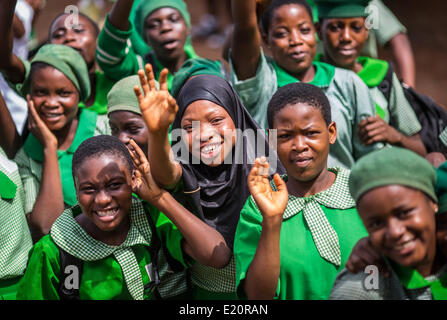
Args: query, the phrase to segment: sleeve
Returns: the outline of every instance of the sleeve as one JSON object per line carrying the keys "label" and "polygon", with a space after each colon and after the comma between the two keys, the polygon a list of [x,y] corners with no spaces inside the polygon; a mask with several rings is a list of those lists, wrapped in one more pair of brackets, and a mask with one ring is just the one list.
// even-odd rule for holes
{"label": "sleeve", "polygon": [[[347,269],[343,269],[337,276],[330,294],[329,300],[384,300],[381,297],[380,290],[376,289],[367,289],[365,285],[368,281],[368,275],[362,272],[356,274],[350,273]],[[380,282],[379,287],[380,289]]]}
{"label": "sleeve", "polygon": [[31,159],[27,156],[22,148],[17,154],[14,160],[17,164],[19,169],[19,173],[22,181],[24,193],[24,212],[27,214],[31,213],[38,195],[40,184],[36,176],[33,172],[32,168]]}
{"label": "sleeve", "polygon": [[13,83],[8,80],[7,76],[3,72],[3,76],[7,83],[9,87],[13,89],[17,94],[25,99],[26,99],[26,96],[27,92],[22,92],[25,90],[22,90],[24,84],[28,78],[30,74],[31,66],[31,62],[20,57],[16,58],[20,59],[24,66],[25,72],[24,77],[24,81],[21,83]]}
{"label": "sleeve", "polygon": [[407,136],[411,136],[418,133],[422,128],[420,123],[413,109],[406,98],[401,84],[397,77],[395,73],[393,73],[392,80],[392,89],[391,87],[389,106],[390,115],[393,120],[393,125],[397,130],[401,132]]}
{"label": "sleeve", "polygon": [[98,115],[95,129],[94,136],[101,135],[111,135],[111,129],[109,123],[108,117],[105,115]]}
{"label": "sleeve", "polygon": [[373,29],[376,36],[378,42],[382,47],[386,45],[393,37],[400,33],[406,33],[407,29],[401,23],[393,13],[384,4],[381,0],[374,0],[370,2],[370,6],[374,7],[378,15],[378,27]]}
{"label": "sleeve", "polygon": [[116,28],[109,22],[109,15],[107,15],[104,26],[99,35],[96,51],[96,59],[100,67],[108,78],[117,81],[128,76],[137,74],[138,70],[143,67],[143,61],[141,57],[134,52],[130,41],[130,37],[134,29],[133,25],[130,22],[130,27],[128,31],[123,31]]}
{"label": "sleeve", "polygon": [[250,196],[247,200],[241,212],[235,235],[234,246],[234,253],[236,268],[236,288],[239,298],[246,299],[246,295],[243,286],[243,282],[246,278],[246,274],[255,255],[261,234],[262,226],[262,216],[257,207]]}
{"label": "sleeve", "polygon": [[239,95],[244,105],[256,122],[263,128],[268,128],[267,117],[267,111],[268,103],[276,90],[278,86],[277,83],[276,73],[272,65],[269,64],[262,50],[261,51],[260,60],[256,74],[253,78],[242,80],[238,80],[231,58],[230,59],[230,64],[231,82]]}
{"label": "sleeve", "polygon": [[366,118],[376,115],[375,105],[371,96],[368,88],[364,82],[353,72],[348,72],[347,75],[353,79],[349,81],[351,88],[347,91],[352,93],[350,94],[352,106],[355,112],[352,122],[352,133],[353,153],[354,159],[358,159],[364,155],[376,150],[380,149],[384,146],[383,143],[376,143],[368,146],[361,144],[359,136],[359,124]]}
{"label": "sleeve", "polygon": [[29,259],[26,271],[23,277],[20,281],[17,293],[17,300],[58,300],[59,298],[58,292],[59,284],[60,264],[59,251],[57,247],[51,239],[50,235],[46,235],[31,248],[29,255]]}

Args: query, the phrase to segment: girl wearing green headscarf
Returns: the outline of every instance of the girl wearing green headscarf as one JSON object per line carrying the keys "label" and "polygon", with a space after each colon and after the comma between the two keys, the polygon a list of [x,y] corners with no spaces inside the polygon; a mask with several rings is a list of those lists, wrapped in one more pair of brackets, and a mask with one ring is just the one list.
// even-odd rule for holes
{"label": "girl wearing green headscarf", "polygon": [[[135,75],[147,63],[151,64],[157,79],[163,67],[170,71],[168,78],[168,89],[172,87],[173,76],[187,60],[198,57],[193,49],[189,35],[190,25],[190,17],[186,4],[183,0],[175,0],[161,1],[155,0],[141,1],[133,12],[132,9],[133,1],[118,0],[107,17],[103,28],[98,39],[98,44],[96,56],[99,65],[109,77],[118,81],[126,76]],[[149,52],[143,56],[138,55],[128,40],[134,38],[135,29],[151,48]],[[128,21],[131,10],[135,17],[133,21]]]}
{"label": "girl wearing green headscarf", "polygon": [[101,134],[107,134],[109,130],[106,117],[89,110],[79,108],[79,102],[87,99],[90,94],[90,85],[86,62],[77,51],[67,46],[50,44],[42,47],[37,53],[30,65],[29,76],[23,85],[16,88],[27,98],[29,107],[29,119],[28,126],[30,133],[15,158],[18,165],[25,192],[25,210],[35,240],[48,233],[52,224],[67,206],[72,206],[77,203],[71,171],[71,160],[74,152],[81,142],[94,135]]}

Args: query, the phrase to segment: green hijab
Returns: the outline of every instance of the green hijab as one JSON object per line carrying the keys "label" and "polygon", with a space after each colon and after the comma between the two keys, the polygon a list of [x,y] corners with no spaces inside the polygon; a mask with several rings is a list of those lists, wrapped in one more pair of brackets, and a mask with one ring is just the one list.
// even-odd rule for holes
{"label": "green hijab", "polygon": [[438,214],[442,214],[447,213],[447,162],[445,162],[440,166],[438,167],[437,172],[437,176],[436,193],[439,199],[438,206]]}
{"label": "green hijab", "polygon": [[365,17],[369,15],[366,9],[368,5],[370,0],[314,0],[318,10],[319,18],[338,18],[361,17]]}

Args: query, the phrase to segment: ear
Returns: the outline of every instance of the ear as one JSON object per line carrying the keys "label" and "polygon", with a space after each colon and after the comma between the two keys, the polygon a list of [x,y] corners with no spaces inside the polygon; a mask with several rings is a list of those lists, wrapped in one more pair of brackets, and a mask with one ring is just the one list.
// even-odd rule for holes
{"label": "ear", "polygon": [[439,209],[438,204],[431,200],[430,201],[430,205],[433,210],[434,210],[435,214],[437,213]]}
{"label": "ear", "polygon": [[337,131],[336,124],[334,121],[330,123],[328,127],[329,135],[329,143],[333,145],[336,141],[337,137]]}

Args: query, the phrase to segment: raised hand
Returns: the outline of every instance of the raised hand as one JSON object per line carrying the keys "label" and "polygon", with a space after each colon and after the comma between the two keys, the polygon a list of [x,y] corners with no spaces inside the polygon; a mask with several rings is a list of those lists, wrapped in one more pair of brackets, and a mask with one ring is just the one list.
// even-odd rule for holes
{"label": "raised hand", "polygon": [[279,216],[282,217],[288,202],[288,191],[285,183],[278,174],[275,174],[273,178],[278,191],[273,191],[268,178],[268,172],[269,164],[264,157],[260,158],[257,158],[248,176],[247,182],[248,182],[249,189],[254,199],[264,218],[275,217]]}
{"label": "raised hand", "polygon": [[163,191],[157,184],[153,179],[150,170],[150,166],[148,161],[145,155],[132,138],[127,146],[129,150],[135,167],[134,174],[135,175],[133,184],[132,188],[134,193],[136,193],[140,198],[149,202],[153,204],[159,199],[163,192]]}
{"label": "raised hand", "polygon": [[178,110],[178,106],[174,98],[169,93],[167,83],[168,70],[164,68],[161,72],[159,78],[160,90],[157,90],[156,83],[151,64],[146,64],[146,73],[142,70],[138,70],[142,92],[138,86],[133,87],[139,102],[140,109],[144,120],[150,132],[157,132],[163,130],[167,131],[174,120]]}
{"label": "raised hand", "polygon": [[58,143],[57,139],[55,136],[41,119],[38,114],[35,108],[34,103],[31,99],[29,95],[27,95],[28,108],[29,112],[28,123],[28,129],[37,139],[40,142],[44,149],[48,147],[56,147],[57,149]]}

